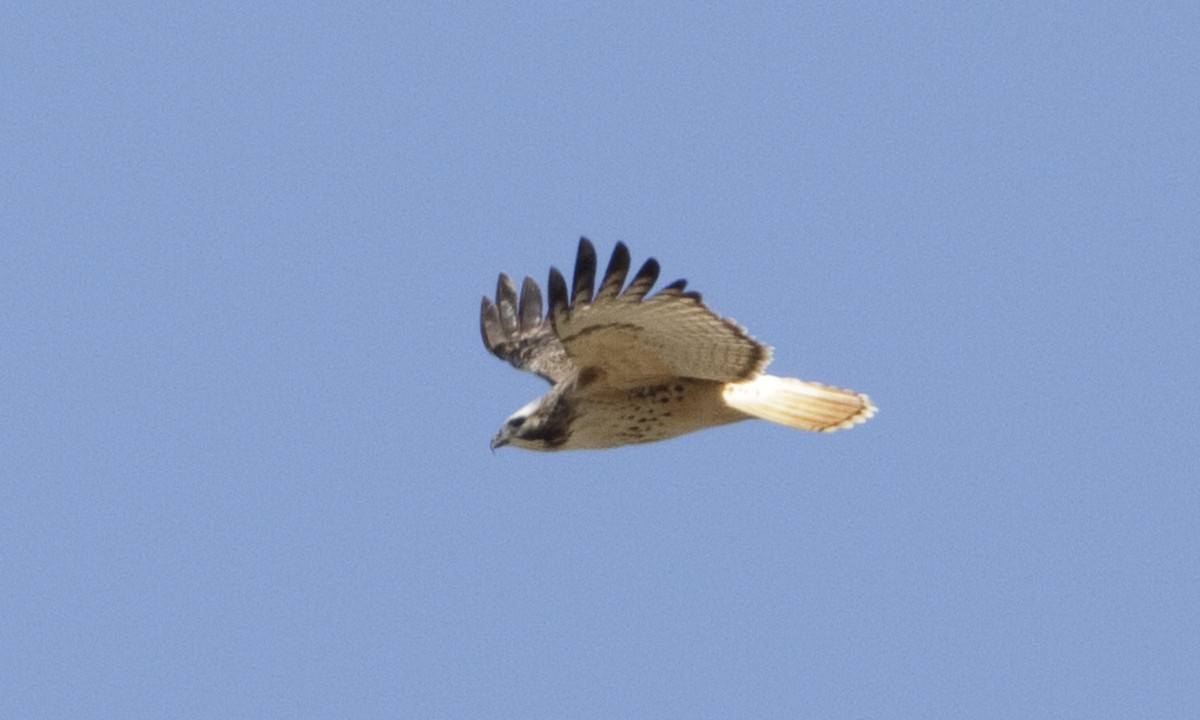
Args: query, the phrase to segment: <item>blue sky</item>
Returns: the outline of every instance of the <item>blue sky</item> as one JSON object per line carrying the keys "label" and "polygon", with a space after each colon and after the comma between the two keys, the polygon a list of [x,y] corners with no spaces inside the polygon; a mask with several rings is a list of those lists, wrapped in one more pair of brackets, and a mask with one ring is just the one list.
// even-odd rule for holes
{"label": "blue sky", "polygon": [[[623,4],[46,4],[3,10],[0,34],[0,303],[0,715],[7,717],[563,717],[1188,718],[1200,716],[1200,490],[1200,372],[1200,11],[1190,2],[797,5]],[[647,446],[571,454],[487,449],[502,420],[545,388],[486,354],[478,338],[478,304],[502,270],[543,280],[550,264],[567,269],[584,233],[606,254],[622,239],[638,262],[651,255],[776,350],[773,371],[870,392],[881,413],[864,426],[826,437],[753,421]]]}

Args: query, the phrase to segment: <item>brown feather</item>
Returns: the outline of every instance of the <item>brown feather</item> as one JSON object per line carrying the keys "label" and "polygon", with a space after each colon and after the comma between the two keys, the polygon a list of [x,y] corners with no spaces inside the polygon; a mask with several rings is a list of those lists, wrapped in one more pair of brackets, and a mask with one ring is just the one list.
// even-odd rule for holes
{"label": "brown feather", "polygon": [[586,237],[580,237],[574,273],[571,301],[572,305],[591,303],[597,265],[597,258],[594,247]]}
{"label": "brown feather", "polygon": [[533,330],[543,321],[542,300],[540,289],[535,281],[526,275],[523,282],[519,308],[519,321],[520,329],[524,332]]}
{"label": "brown feather", "polygon": [[503,330],[498,309],[487,296],[483,296],[481,310],[481,332],[485,346],[490,352],[503,341],[506,335]]}
{"label": "brown feather", "polygon": [[480,324],[483,341],[488,351],[518,368],[536,373],[552,383],[557,383],[574,373],[574,367],[554,333],[551,324],[541,316],[541,293],[535,282],[526,278],[518,304],[515,285],[508,276],[502,274],[497,285],[498,302],[493,303],[486,295],[481,302]]}
{"label": "brown feather", "polygon": [[676,298],[684,296],[684,290],[688,282],[684,279],[679,279],[658,291],[653,297],[655,299],[662,297],[672,297]]}
{"label": "brown feather", "polygon": [[606,270],[600,287],[595,296],[595,302],[612,299],[618,296],[622,288],[630,266],[630,254],[624,243],[618,242],[614,250]]}
{"label": "brown feather", "polygon": [[650,258],[641,267],[629,285],[620,297],[625,300],[636,301],[641,300],[649,291],[657,280],[660,270],[659,264],[654,258]]}
{"label": "brown feather", "polygon": [[508,334],[515,333],[519,328],[517,313],[517,293],[515,283],[507,274],[501,273],[498,279],[496,293],[496,304],[499,311],[499,315],[504,331]]}
{"label": "brown feather", "polygon": [[548,288],[549,311],[548,316],[552,322],[557,322],[558,318],[567,314],[570,306],[568,299],[565,279],[557,268],[552,266],[549,271]]}

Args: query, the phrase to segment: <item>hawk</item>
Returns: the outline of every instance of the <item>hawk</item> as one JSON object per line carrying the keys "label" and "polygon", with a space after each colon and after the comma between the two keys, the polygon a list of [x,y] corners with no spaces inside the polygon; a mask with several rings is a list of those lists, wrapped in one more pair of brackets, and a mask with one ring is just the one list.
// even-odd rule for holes
{"label": "hawk", "polygon": [[598,287],[594,287],[598,258],[590,240],[580,238],[570,295],[563,274],[551,266],[548,284],[549,311],[543,316],[542,293],[536,282],[526,276],[520,295],[510,276],[500,273],[494,302],[485,295],[481,308],[481,332],[486,349],[517,368],[538,374],[553,385],[547,393],[510,415],[491,443],[492,449],[509,444],[532,450],[598,449],[663,440],[698,430],[757,417],[799,429],[827,432],[860,424],[877,412],[866,395],[809,381],[764,374],[772,349],[750,337],[744,328],[708,309],[697,292],[685,291],[686,280],[678,280],[647,297],[661,270],[656,260],[649,258],[626,286],[631,257],[626,245],[618,242]]}

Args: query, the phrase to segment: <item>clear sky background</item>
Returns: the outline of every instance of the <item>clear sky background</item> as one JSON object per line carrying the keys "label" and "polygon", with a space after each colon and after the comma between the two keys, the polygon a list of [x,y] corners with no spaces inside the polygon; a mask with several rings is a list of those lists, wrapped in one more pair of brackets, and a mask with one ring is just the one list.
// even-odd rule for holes
{"label": "clear sky background", "polygon": [[[541,3],[37,4],[2,11],[0,41],[0,716],[8,718],[509,718],[1200,718],[1200,10],[1195,3],[934,3],[838,5]],[[549,265],[568,268],[585,233],[605,256],[623,239],[638,263],[651,255],[777,351],[772,370],[869,392],[881,413],[859,429],[821,436],[754,421],[648,446],[553,455],[487,447],[503,419],[546,387],[486,354],[479,339],[477,307],[501,270],[544,280]]]}

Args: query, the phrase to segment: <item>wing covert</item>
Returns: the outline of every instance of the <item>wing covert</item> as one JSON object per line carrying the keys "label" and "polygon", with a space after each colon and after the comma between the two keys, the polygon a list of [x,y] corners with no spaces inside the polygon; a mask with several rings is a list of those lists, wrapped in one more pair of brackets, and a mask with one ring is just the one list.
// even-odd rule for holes
{"label": "wing covert", "polygon": [[579,368],[596,368],[608,385],[635,384],[659,378],[685,377],[728,382],[748,379],[760,373],[770,360],[770,348],[752,339],[743,328],[711,311],[696,292],[685,292],[686,281],[676,281],[649,298],[644,298],[658,278],[660,267],[652,258],[643,265],[623,293],[620,289],[629,266],[628,250],[619,243],[594,299],[590,292],[594,282],[595,254],[590,242],[582,238],[573,281],[574,296],[568,303],[565,278],[553,268],[550,279],[550,317],[556,334],[570,360]]}

